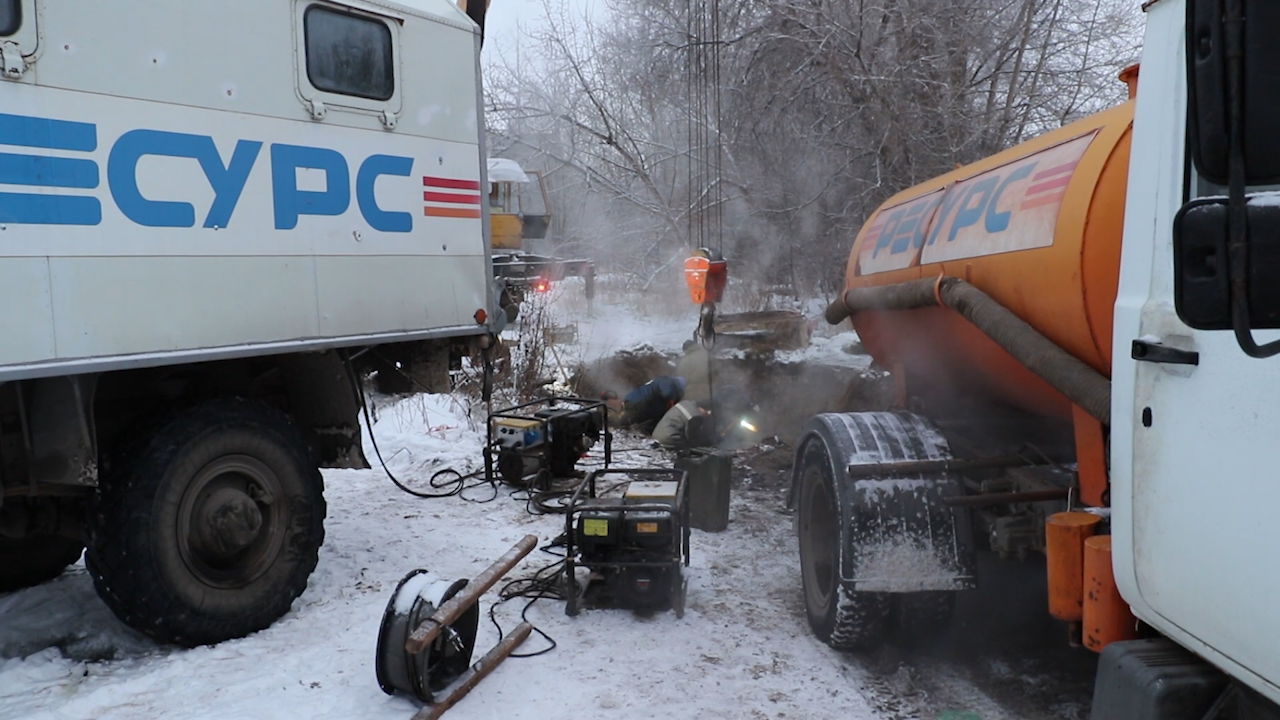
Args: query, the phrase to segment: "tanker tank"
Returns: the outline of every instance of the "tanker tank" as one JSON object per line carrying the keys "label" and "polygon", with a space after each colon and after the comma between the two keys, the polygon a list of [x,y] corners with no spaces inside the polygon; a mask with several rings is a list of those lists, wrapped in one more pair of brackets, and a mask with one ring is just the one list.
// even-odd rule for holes
{"label": "tanker tank", "polygon": [[[882,286],[944,275],[970,282],[1075,357],[1109,378],[1111,358],[1112,308],[1116,295],[1133,107],[1127,102],[890,197],[865,223],[852,249],[846,272],[846,289]],[[907,311],[857,312],[852,321],[868,351],[885,367],[902,369],[909,378],[980,388],[1006,402],[1044,415],[1070,416],[1070,403],[954,312],[938,307]]]}
{"label": "tanker tank", "polygon": [[[870,216],[856,238],[846,269],[846,299],[860,290],[915,282],[917,289],[934,277],[964,280],[1043,336],[1066,361],[1078,365],[1075,375],[1092,374],[1105,389],[1111,366],[1112,309],[1116,298],[1133,113],[1131,100],[894,195]],[[901,406],[913,398],[938,401],[957,396],[1073,423],[1083,499],[1100,504],[1106,475],[1101,463],[1107,397],[1098,391],[1092,411],[1075,395],[1076,402],[1014,356],[963,315],[944,305],[940,281],[927,302],[908,310],[874,307],[852,313],[852,322],[868,352],[896,377]]]}

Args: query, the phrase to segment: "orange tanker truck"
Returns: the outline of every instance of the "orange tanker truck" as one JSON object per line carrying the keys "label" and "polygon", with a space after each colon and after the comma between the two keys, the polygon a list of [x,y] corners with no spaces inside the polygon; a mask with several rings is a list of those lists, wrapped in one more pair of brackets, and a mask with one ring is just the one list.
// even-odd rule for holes
{"label": "orange tanker truck", "polygon": [[1272,549],[1280,545],[1280,379],[1275,329],[1280,327],[1280,64],[1280,3],[1251,0],[1153,0],[1144,4],[1147,24],[1142,64],[1122,72],[1131,100],[890,197],[868,218],[851,247],[843,292],[825,313],[831,324],[851,322],[868,351],[895,379],[896,411],[822,414],[808,421],[797,447],[789,502],[794,511],[807,616],[815,635],[838,649],[867,648],[894,632],[927,633],[946,623],[958,592],[976,587],[979,550],[1014,559],[1044,553],[1050,613],[1064,622],[1081,645],[1100,653],[1093,719],[1280,717],[1280,568]]}

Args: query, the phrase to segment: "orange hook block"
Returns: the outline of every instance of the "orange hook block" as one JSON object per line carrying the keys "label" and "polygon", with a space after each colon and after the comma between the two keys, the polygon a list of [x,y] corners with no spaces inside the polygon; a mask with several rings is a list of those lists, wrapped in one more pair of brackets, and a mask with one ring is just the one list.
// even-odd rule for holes
{"label": "orange hook block", "polygon": [[722,259],[711,257],[708,251],[700,250],[684,262],[684,276],[693,303],[699,305],[710,302],[717,302],[721,301],[727,278],[727,263]]}
{"label": "orange hook block", "polygon": [[1083,644],[1092,651],[1100,652],[1111,642],[1135,639],[1137,635],[1136,622],[1128,604],[1120,595],[1114,579],[1111,557],[1111,535],[1093,536],[1085,540],[1084,565]]}
{"label": "orange hook block", "polygon": [[1049,611],[1054,618],[1069,622],[1080,622],[1082,618],[1084,598],[1084,556],[1086,539],[1093,536],[1100,521],[1098,516],[1085,512],[1060,512],[1049,517],[1045,526],[1045,548],[1047,571]]}

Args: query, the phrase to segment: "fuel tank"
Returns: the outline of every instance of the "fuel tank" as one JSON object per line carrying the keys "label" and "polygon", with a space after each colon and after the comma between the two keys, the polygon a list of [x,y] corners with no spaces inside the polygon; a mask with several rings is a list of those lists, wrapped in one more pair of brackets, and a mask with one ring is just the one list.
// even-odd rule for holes
{"label": "fuel tank", "polygon": [[[1133,101],[1093,115],[899,193],[879,207],[859,231],[846,268],[846,289],[877,286],[942,275],[959,277],[978,287],[1076,357],[1110,378],[1112,318],[1117,286],[1133,113]],[[904,374],[909,392],[925,388],[959,389],[1044,415],[1071,418],[1071,402],[1031,373],[952,310],[937,307],[917,310],[860,312],[852,320],[866,348],[880,364]]]}

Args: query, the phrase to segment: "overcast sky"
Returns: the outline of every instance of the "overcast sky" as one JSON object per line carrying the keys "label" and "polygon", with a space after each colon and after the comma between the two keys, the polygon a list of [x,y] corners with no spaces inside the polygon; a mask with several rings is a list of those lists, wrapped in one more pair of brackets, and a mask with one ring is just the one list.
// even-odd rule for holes
{"label": "overcast sky", "polygon": [[[490,38],[504,46],[515,40],[517,27],[521,25],[528,27],[540,24],[544,15],[543,0],[491,0],[486,19],[486,49]],[[603,0],[547,0],[554,6],[563,3],[577,15],[586,12],[594,13],[605,7]]]}

